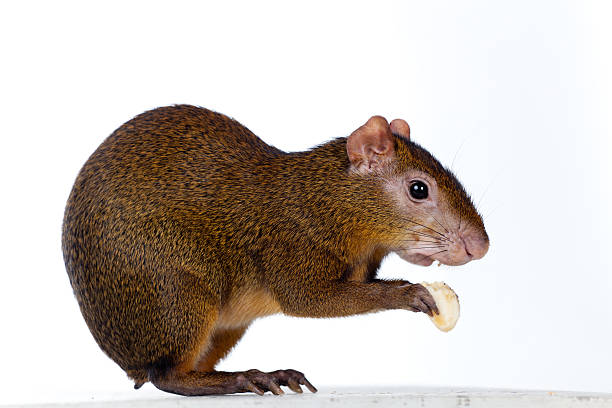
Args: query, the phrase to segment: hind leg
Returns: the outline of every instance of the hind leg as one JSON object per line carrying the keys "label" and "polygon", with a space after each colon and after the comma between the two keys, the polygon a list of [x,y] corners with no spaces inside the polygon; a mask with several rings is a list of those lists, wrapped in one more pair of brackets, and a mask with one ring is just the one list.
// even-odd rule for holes
{"label": "hind leg", "polygon": [[248,326],[223,330],[217,330],[212,337],[205,353],[198,362],[196,366],[196,371],[207,372],[212,372],[217,363],[226,356],[242,337],[248,328]]}
{"label": "hind leg", "polygon": [[[299,384],[304,385],[312,392],[317,392],[316,388],[312,386],[302,373],[295,370],[279,370],[268,373],[264,373],[258,370],[248,370],[244,375],[260,388],[269,390],[275,394],[283,393],[278,386],[288,386],[293,392],[302,393],[302,389]],[[197,364],[196,370],[202,372],[214,372],[214,368],[219,361],[224,358],[242,337],[249,326],[242,327],[216,331],[211,340],[210,344],[206,353]],[[253,393],[258,390],[252,389]]]}
{"label": "hind leg", "polygon": [[252,392],[262,395],[268,390],[277,396],[284,393],[279,386],[287,386],[295,392],[302,393],[300,384],[306,386],[312,393],[317,391],[301,372],[293,370],[279,370],[267,373],[256,370],[250,370],[242,372],[226,372],[214,371],[214,367],[235,345],[243,335],[247,327],[217,331],[208,339],[209,344],[204,347],[205,353],[196,364],[194,369],[190,369],[194,364],[187,364],[173,368],[162,373],[153,373],[150,380],[159,389],[169,392],[184,395],[204,395]]}

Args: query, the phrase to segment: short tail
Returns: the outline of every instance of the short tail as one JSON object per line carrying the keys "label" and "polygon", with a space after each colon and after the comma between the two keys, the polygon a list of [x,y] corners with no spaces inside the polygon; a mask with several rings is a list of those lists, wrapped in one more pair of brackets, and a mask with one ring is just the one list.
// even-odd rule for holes
{"label": "short tail", "polygon": [[141,370],[128,370],[126,371],[128,376],[129,377],[135,382],[134,387],[134,389],[138,389],[142,387],[145,383],[149,382],[149,376],[147,370],[143,369],[139,369]]}

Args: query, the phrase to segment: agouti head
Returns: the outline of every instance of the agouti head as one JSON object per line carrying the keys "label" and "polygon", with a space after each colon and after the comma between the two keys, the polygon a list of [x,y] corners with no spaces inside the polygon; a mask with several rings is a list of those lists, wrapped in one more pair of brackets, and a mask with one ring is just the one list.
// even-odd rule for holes
{"label": "agouti head", "polygon": [[483,221],[465,190],[456,177],[428,152],[410,139],[410,129],[405,121],[397,119],[389,123],[381,116],[375,116],[349,136],[346,146],[353,176],[371,178],[381,181],[394,215],[393,225],[387,225],[387,247],[405,260],[418,265],[429,266],[435,260],[448,265],[461,265],[484,256],[489,248],[489,239],[484,227]]}

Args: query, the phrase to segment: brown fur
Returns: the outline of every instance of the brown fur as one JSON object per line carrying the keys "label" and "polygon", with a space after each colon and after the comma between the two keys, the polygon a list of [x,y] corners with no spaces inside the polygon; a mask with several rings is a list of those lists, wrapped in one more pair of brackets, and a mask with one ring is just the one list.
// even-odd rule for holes
{"label": "brown fur", "polygon": [[[99,346],[136,381],[137,386],[150,379],[162,389],[185,394],[223,392],[235,392],[237,385],[220,386],[228,378],[224,373],[208,374],[236,343],[254,318],[280,312],[295,316],[334,317],[407,306],[403,292],[389,292],[393,283],[374,280],[381,261],[389,252],[388,241],[407,224],[397,219],[394,208],[377,177],[352,174],[346,151],[347,138],[339,138],[306,152],[286,153],[266,144],[233,119],[202,108],[184,105],[161,108],[146,112],[127,122],[106,139],[85,164],[77,178],[67,204],[63,226],[62,246],[68,275],[86,322]],[[452,197],[454,207],[473,223],[483,224],[460,184],[423,149],[394,135],[399,173],[403,166],[417,166],[433,174]],[[246,381],[241,376],[236,384]]]}

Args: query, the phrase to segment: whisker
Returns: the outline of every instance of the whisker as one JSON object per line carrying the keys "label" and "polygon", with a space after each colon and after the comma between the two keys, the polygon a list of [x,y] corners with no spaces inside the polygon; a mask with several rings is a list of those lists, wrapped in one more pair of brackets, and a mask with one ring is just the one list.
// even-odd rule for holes
{"label": "whisker", "polygon": [[414,242],[431,243],[441,243],[441,241],[440,240],[432,241],[425,240],[413,239],[404,239],[406,240],[401,240],[398,242]]}
{"label": "whisker", "polygon": [[443,234],[432,228],[428,227],[413,220],[408,218],[405,218],[406,221],[411,222],[422,227],[432,231],[437,234],[439,235],[444,239],[448,241],[448,238]]}
{"label": "whisker", "polygon": [[483,216],[483,220],[489,217],[497,210],[504,205],[501,203],[491,210],[485,215]]}
{"label": "whisker", "polygon": [[476,209],[478,209],[487,192],[488,192],[493,183],[500,175],[505,169],[503,168],[499,170],[488,184],[485,189],[481,196],[476,205],[475,204]]}
{"label": "whisker", "polygon": [[439,245],[437,246],[433,246],[415,247],[410,247],[403,250],[427,249],[431,249],[444,248],[448,246],[444,245]]}
{"label": "whisker", "polygon": [[450,171],[452,172],[453,170],[454,163],[456,159],[458,154],[461,150],[466,141],[467,141],[468,137],[464,138],[464,139],[459,147],[456,152],[451,163]]}
{"label": "whisker", "polygon": [[415,242],[414,246],[415,245],[417,245],[421,243],[427,245],[431,244],[433,245],[437,245],[448,246],[451,244],[449,243],[448,243],[440,241],[433,241],[413,240],[399,240],[395,242]]}
{"label": "whisker", "polygon": [[[407,230],[410,231],[418,235],[420,235],[428,237],[436,240],[440,240],[441,239],[435,236],[418,231],[410,229]],[[444,240],[449,241],[446,237],[443,236]]]}
{"label": "whisker", "polygon": [[452,225],[448,220],[445,214],[444,213],[444,212],[441,213],[442,217],[442,218],[445,224],[450,226],[451,225]]}
{"label": "whisker", "polygon": [[448,229],[443,226],[445,225],[443,225],[431,214],[429,215],[447,232],[445,233],[450,233]]}
{"label": "whisker", "polygon": [[431,257],[435,255],[443,252],[447,252],[449,250],[444,250],[437,252],[426,256]]}
{"label": "whisker", "polygon": [[408,220],[416,224],[430,230],[439,235],[443,238],[447,240],[448,240],[445,235],[432,228],[426,226],[416,222],[412,220]]}

